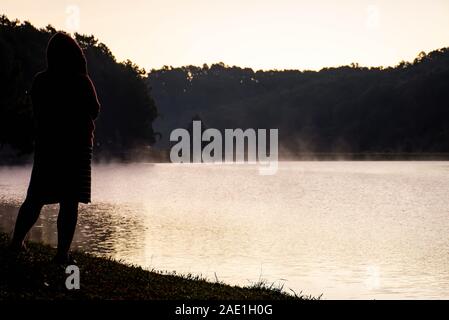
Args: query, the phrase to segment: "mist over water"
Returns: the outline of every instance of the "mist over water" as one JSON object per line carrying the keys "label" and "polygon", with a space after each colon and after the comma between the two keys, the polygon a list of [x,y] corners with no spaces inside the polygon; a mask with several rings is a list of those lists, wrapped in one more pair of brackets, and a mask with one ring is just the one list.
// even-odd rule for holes
{"label": "mist over water", "polygon": [[[246,285],[263,279],[306,294],[317,295],[323,293],[323,298],[449,298],[449,238],[446,233],[449,228],[449,162],[323,162],[280,162],[277,174],[272,176],[259,176],[257,165],[169,164],[119,164],[97,165],[93,167],[93,204],[80,206],[80,219],[73,248],[108,256],[154,269],[199,274],[228,283]],[[2,167],[0,171],[0,230],[8,232],[12,231],[18,207],[25,195],[31,167]],[[31,234],[31,239],[56,244],[56,222],[57,206],[47,206]]]}

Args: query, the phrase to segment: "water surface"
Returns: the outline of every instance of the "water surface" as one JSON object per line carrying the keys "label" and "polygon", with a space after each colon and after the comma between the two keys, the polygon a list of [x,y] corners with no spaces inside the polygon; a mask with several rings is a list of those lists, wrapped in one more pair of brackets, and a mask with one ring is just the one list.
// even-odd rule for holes
{"label": "water surface", "polygon": [[[295,291],[315,295],[323,293],[323,298],[445,298],[449,298],[449,162],[280,162],[278,174],[271,176],[260,176],[255,165],[161,164],[120,164],[98,165],[93,168],[93,204],[81,206],[79,223],[73,247],[155,269],[198,274],[233,284],[247,285],[262,279]],[[18,207],[25,194],[31,167],[2,167],[0,171],[0,229],[11,233]],[[56,244],[56,206],[48,206],[31,233],[31,239]]]}

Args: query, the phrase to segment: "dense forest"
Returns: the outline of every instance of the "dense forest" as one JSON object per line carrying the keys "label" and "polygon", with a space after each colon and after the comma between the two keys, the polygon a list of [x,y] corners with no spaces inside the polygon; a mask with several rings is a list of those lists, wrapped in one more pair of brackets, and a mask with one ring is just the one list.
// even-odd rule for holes
{"label": "dense forest", "polygon": [[[89,73],[96,86],[98,96],[102,106],[100,116],[96,123],[95,138],[95,147],[98,153],[116,154],[124,150],[147,147],[154,143],[155,137],[152,127],[152,122],[157,116],[157,110],[146,83],[145,79],[146,75],[145,71],[129,61],[118,63],[109,49],[92,36],[85,36],[77,34],[76,39],[84,50],[88,63]],[[48,40],[56,31],[51,25],[43,29],[37,29],[27,22],[11,21],[6,16],[0,16],[0,149],[0,154],[4,156],[8,150],[18,157],[23,154],[29,154],[33,149],[33,130],[32,109],[29,92],[34,75],[46,68],[46,48]]]}
{"label": "dense forest", "polygon": [[[167,67],[147,73],[130,61],[118,62],[108,48],[94,37],[76,34],[76,38],[85,51],[89,72],[96,85],[102,109],[96,128],[96,154],[115,154],[137,149],[146,150],[153,145],[163,150],[170,146],[169,135],[174,128],[189,128],[193,119],[201,119],[205,126],[217,128],[278,128],[280,150],[283,155],[297,155],[301,153],[449,153],[449,47],[427,53],[421,52],[413,62],[401,62],[396,67],[380,68],[365,68],[357,64],[314,71],[282,70],[260,71],[217,63],[203,66]],[[33,127],[31,102],[28,94],[34,74],[46,67],[45,54],[47,40],[57,31],[50,26],[39,30],[27,22],[12,21],[2,15],[0,23],[0,160],[8,152],[15,155],[28,154],[33,150]]]}
{"label": "dense forest", "polygon": [[449,47],[426,54],[422,51],[413,62],[401,62],[396,67],[380,68],[365,68],[355,64],[334,68],[325,68],[318,72],[290,70],[278,71],[254,71],[248,68],[230,67],[221,63],[200,67],[190,66],[178,68],[168,67],[150,72],[148,79],[161,116],[155,122],[155,129],[163,134],[157,145],[164,147],[169,145],[169,132],[174,128],[187,127],[192,118],[197,117],[209,127],[220,128],[279,128],[280,152],[284,155],[296,155],[303,153],[449,153]]}

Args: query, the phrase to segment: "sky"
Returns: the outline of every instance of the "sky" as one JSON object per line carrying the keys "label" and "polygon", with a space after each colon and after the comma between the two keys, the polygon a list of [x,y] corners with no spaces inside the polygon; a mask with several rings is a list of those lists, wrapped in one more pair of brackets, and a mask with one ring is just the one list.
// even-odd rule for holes
{"label": "sky", "polygon": [[318,70],[324,67],[346,65],[355,62],[363,66],[394,66],[402,60],[411,61],[422,51],[428,52],[440,48],[449,46],[449,0],[443,0],[282,0],[66,0],[0,0],[0,13],[5,14],[11,19],[27,20],[37,27],[43,27],[49,24],[61,30],[94,35],[109,47],[119,61],[129,59],[148,70],[165,66],[200,65],[218,62],[256,69],[285,69]]}

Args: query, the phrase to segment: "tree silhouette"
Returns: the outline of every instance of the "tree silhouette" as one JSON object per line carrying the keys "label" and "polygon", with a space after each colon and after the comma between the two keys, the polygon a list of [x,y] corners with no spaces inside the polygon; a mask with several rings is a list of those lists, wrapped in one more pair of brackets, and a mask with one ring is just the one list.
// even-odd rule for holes
{"label": "tree silhouette", "polygon": [[[99,99],[102,105],[102,112],[96,124],[96,150],[105,152],[122,151],[139,146],[147,146],[153,144],[155,140],[155,136],[152,126],[152,122],[158,115],[157,110],[144,77],[146,72],[128,60],[122,63],[118,63],[108,47],[92,36],[76,34],[76,39],[84,51],[87,58],[89,72],[96,86]],[[45,56],[46,46],[49,39],[56,31],[51,25],[43,29],[37,29],[27,22],[11,21],[5,16],[0,16],[0,84],[2,88],[0,92],[0,144],[5,145],[10,145],[20,153],[30,152],[33,148],[33,132],[31,104],[28,93],[34,76],[37,72],[46,68]]]}

